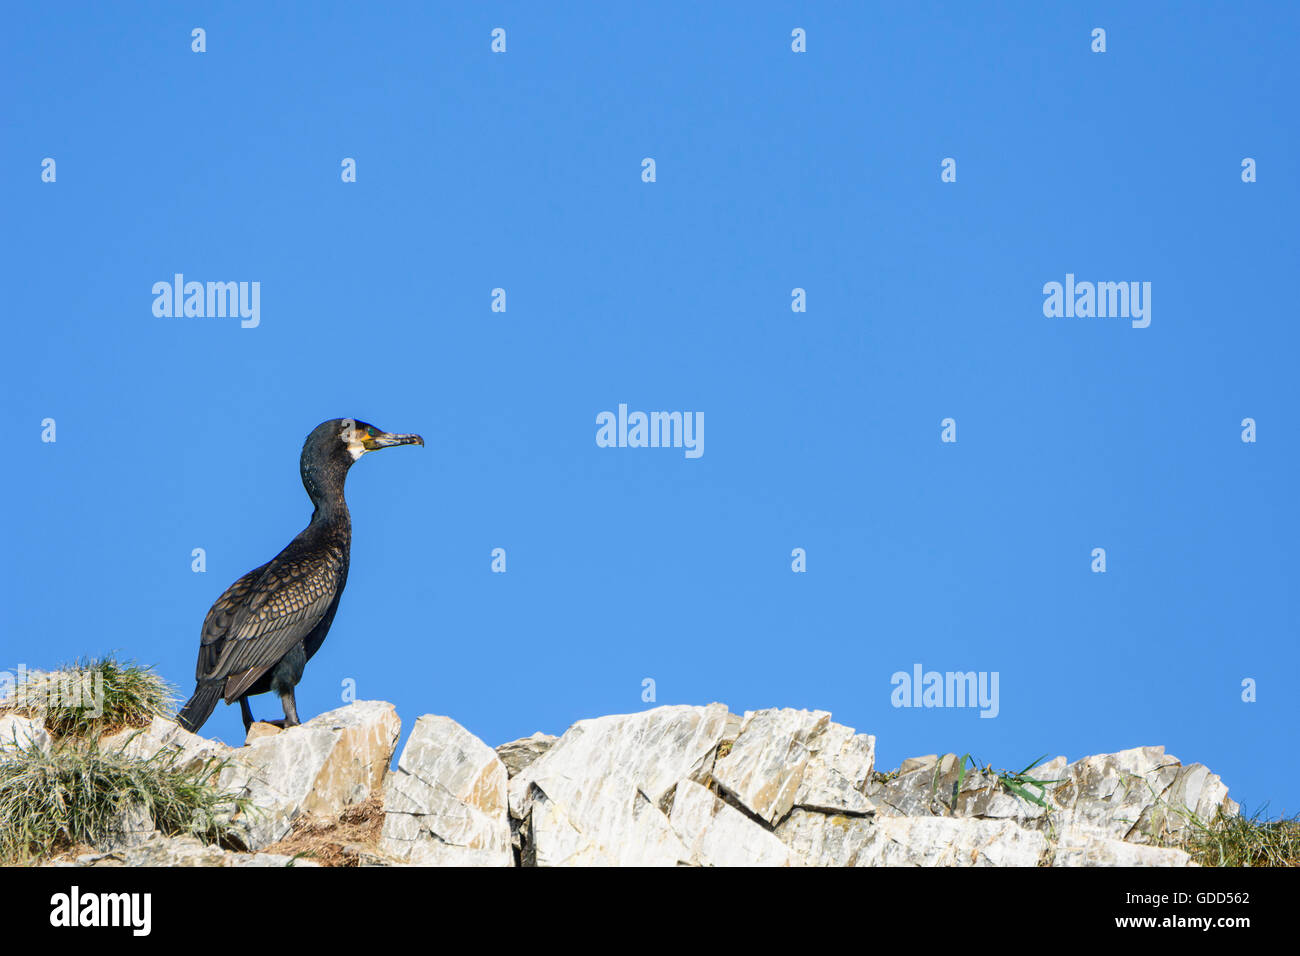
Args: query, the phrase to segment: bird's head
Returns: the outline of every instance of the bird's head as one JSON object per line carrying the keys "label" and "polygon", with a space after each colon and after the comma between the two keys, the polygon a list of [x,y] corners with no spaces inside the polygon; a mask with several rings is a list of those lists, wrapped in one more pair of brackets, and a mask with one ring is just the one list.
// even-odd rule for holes
{"label": "bird's head", "polygon": [[358,460],[363,454],[384,448],[412,444],[425,445],[422,437],[417,434],[407,434],[389,433],[365,422],[354,419],[341,419],[334,422],[338,427],[338,436],[353,461]]}
{"label": "bird's head", "polygon": [[353,463],[369,452],[384,448],[413,444],[424,445],[421,435],[388,433],[368,423],[355,419],[333,419],[320,424],[308,436],[303,447],[300,464],[303,481],[309,493],[315,498],[319,490],[334,484],[341,488],[341,480]]}

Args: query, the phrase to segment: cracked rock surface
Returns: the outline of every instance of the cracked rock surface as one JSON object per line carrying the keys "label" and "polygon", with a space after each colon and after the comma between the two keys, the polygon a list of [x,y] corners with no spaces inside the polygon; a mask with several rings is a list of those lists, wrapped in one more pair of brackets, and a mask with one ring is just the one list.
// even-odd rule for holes
{"label": "cracked rock surface", "polygon": [[[913,757],[887,775],[876,772],[874,737],[833,721],[829,712],[774,708],[732,714],[724,704],[660,706],[636,713],[579,720],[558,737],[536,734],[493,748],[447,716],[418,717],[393,768],[400,723],[392,704],[353,702],[287,731],[256,724],[241,748],[196,736],[163,719],[100,741],[143,758],[170,749],[181,764],[222,759],[221,782],[254,804],[234,819],[241,848],[209,848],[191,837],[164,837],[144,811],[127,815],[106,845],[58,862],[62,865],[305,865],[311,860],[257,852],[284,838],[304,819],[319,820],[365,804],[374,806],[375,836],[343,855],[364,865],[547,866],[1188,866],[1192,859],[1174,845],[1187,835],[1193,817],[1203,821],[1239,812],[1219,777],[1201,764],[1185,765],[1156,745],[1068,761],[1060,756],[1019,775],[975,768],[954,754]],[[9,717],[3,736],[45,744],[39,722]]]}

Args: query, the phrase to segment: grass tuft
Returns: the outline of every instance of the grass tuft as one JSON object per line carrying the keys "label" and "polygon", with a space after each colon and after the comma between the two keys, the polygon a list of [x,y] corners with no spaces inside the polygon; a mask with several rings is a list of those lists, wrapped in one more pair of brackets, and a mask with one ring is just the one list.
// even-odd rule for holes
{"label": "grass tuft", "polygon": [[47,730],[55,737],[94,738],[123,729],[145,726],[154,716],[171,716],[176,698],[172,686],[151,668],[132,661],[122,663],[113,653],[103,657],[81,659],[55,672],[34,674],[17,689],[13,698],[4,702],[3,708],[43,719]]}
{"label": "grass tuft", "polygon": [[1208,824],[1192,818],[1191,833],[1181,845],[1201,866],[1228,867],[1262,866],[1269,867],[1300,866],[1300,816],[1285,817],[1274,820],[1262,820],[1262,809],[1251,816],[1225,816],[1220,813]]}
{"label": "grass tuft", "polygon": [[[1000,785],[1009,792],[1021,799],[1047,810],[1051,809],[1045,798],[1049,787],[1057,786],[1066,781],[1059,780],[1047,781],[1029,776],[1029,771],[1038,766],[1047,755],[1043,755],[1019,771],[998,770],[992,771],[996,776]],[[1040,791],[1036,794],[1029,791],[1030,786]]]}
{"label": "grass tuft", "polygon": [[113,834],[124,814],[141,804],[152,816],[156,829],[167,835],[190,834],[208,843],[226,842],[231,834],[230,816],[247,807],[247,799],[222,790],[215,784],[224,762],[213,759],[204,765],[176,766],[178,751],[162,751],[145,760],[112,750],[101,750],[95,742],[68,741],[46,752],[34,744],[0,753],[0,862],[12,863],[50,856],[52,852],[81,844],[94,844]]}

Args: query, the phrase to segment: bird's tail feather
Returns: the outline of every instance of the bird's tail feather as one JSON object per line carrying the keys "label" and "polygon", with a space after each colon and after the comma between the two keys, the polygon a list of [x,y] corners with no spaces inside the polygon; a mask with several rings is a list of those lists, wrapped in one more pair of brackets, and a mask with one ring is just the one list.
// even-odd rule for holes
{"label": "bird's tail feather", "polygon": [[222,699],[224,681],[198,683],[193,695],[177,715],[177,721],[183,728],[191,732],[197,732],[209,717],[217,702]]}

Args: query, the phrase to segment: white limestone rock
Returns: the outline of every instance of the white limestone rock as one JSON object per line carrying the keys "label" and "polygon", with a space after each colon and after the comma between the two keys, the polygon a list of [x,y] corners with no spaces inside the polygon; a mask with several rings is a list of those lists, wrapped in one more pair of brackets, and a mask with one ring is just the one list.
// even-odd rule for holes
{"label": "white limestone rock", "polygon": [[873,824],[869,817],[821,813],[795,808],[776,829],[775,836],[791,850],[792,865],[826,867],[851,867],[857,865],[858,858],[870,835]]}
{"label": "white limestone rock", "polygon": [[1044,835],[1037,831],[1024,829],[1009,821],[989,821],[948,817],[912,816],[861,817],[819,814],[797,809],[775,830],[777,835],[789,848],[800,866],[1037,866],[1049,846]]}
{"label": "white limestone rock", "polygon": [[107,830],[90,841],[94,849],[102,853],[107,853],[139,846],[154,838],[157,834],[153,815],[145,805],[137,801],[132,801],[116,817]]}
{"label": "white limestone rock", "polygon": [[1179,840],[1188,832],[1189,813],[1207,824],[1220,812],[1230,817],[1240,812],[1219,777],[1200,764],[1182,765],[1175,756],[1166,754],[1162,745],[1086,757],[1064,767],[1050,766],[1033,769],[1029,775],[1060,782],[1048,790],[1053,822],[1058,828],[1073,826],[1104,833],[1115,839],[1141,844]]}
{"label": "white limestone rock", "polygon": [[601,780],[600,797],[593,801],[564,803],[550,800],[548,793],[535,786],[525,827],[523,866],[673,866],[690,862],[690,853],[671,828],[667,817],[629,778],[616,774]]}
{"label": "white limestone rock", "polygon": [[127,728],[101,738],[99,744],[102,751],[114,750],[138,759],[150,759],[163,752],[167,752],[167,757],[177,769],[187,769],[202,766],[211,766],[216,762],[232,759],[236,752],[225,744],[189,732],[171,720],[156,716],[142,728]]}
{"label": "white limestone rock", "polygon": [[0,755],[34,746],[44,753],[49,753],[51,746],[51,738],[40,719],[9,713],[0,715]]}
{"label": "white limestone rock", "polygon": [[876,818],[855,860],[855,866],[1037,866],[1048,848],[1047,838],[1041,832],[1022,828],[1013,822],[945,817],[896,816]]}
{"label": "white limestone rock", "polygon": [[251,800],[252,806],[232,820],[246,849],[257,850],[276,842],[288,834],[295,819],[306,813],[335,816],[348,806],[364,802],[381,787],[400,732],[400,721],[392,704],[374,701],[357,701],[275,735],[261,738],[236,751],[218,779],[218,786],[236,791]]}
{"label": "white limestone rock", "polygon": [[864,814],[874,812],[876,804],[863,794],[871,779],[875,754],[875,737],[865,734],[857,734],[849,727],[830,721],[825,731],[810,741],[808,745],[813,752],[804,771],[794,798],[794,806],[834,814]]}
{"label": "white limestone rock", "polygon": [[704,787],[688,779],[677,785],[669,818],[673,830],[685,846],[691,862],[706,866],[790,866],[790,851],[778,838],[738,810],[728,805]]}
{"label": "white limestone rock", "polygon": [[559,738],[539,732],[528,737],[515,740],[498,746],[495,751],[506,767],[508,774],[512,777],[528,766],[548,751]]}
{"label": "white limestone rock", "polygon": [[381,851],[403,862],[419,865],[512,866],[514,861],[508,817],[507,769],[494,750],[448,717],[429,715],[418,718],[396,769],[386,777]]}
{"label": "white limestone rock", "polygon": [[773,826],[792,809],[806,770],[813,756],[810,742],[826,730],[830,722],[829,712],[772,708],[745,714],[741,730],[729,752],[715,761],[713,776],[717,783],[754,814]]}
{"label": "white limestone rock", "polygon": [[1089,756],[1069,764],[1062,755],[1029,770],[1024,776],[1045,782],[1042,787],[1024,783],[1024,790],[1044,801],[1044,806],[1016,795],[997,774],[961,769],[961,758],[951,754],[938,758],[915,758],[903,764],[915,768],[885,783],[866,788],[879,816],[943,816],[1012,821],[1022,826],[1043,831],[1075,826],[1105,834],[1111,838],[1138,844],[1179,842],[1190,826],[1189,815],[1209,824],[1219,812],[1233,816],[1240,810],[1219,778],[1200,764],[1184,766],[1174,757],[1166,754],[1163,747],[1143,747],[1115,753]]}
{"label": "white limestone rock", "polygon": [[1109,837],[1103,832],[1094,831],[1082,826],[1068,826],[1060,833],[1052,854],[1051,865],[1055,867],[1187,867],[1196,865],[1185,851],[1175,848],[1164,848],[1131,843]]}
{"label": "white limestone rock", "polygon": [[284,855],[261,853],[240,853],[204,844],[192,837],[184,836],[168,837],[154,833],[152,837],[136,846],[53,861],[54,866],[104,867],[318,867],[319,863]]}
{"label": "white limestone rock", "polygon": [[527,862],[543,865],[671,865],[689,861],[689,853],[669,824],[664,803],[681,781],[705,779],[727,726],[728,711],[721,703],[705,707],[666,706],[639,713],[577,721],[546,753],[510,779],[510,813],[523,823],[521,834]]}

